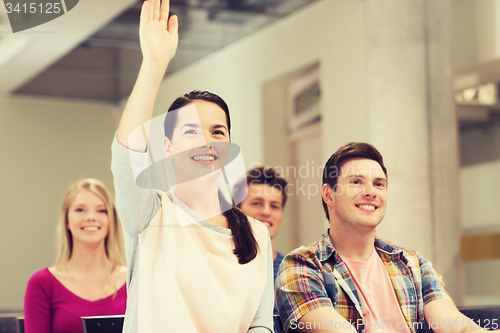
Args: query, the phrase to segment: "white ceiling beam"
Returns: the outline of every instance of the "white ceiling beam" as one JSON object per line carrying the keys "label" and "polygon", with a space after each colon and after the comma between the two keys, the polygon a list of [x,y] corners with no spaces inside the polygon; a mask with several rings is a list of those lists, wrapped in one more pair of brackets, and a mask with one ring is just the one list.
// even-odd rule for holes
{"label": "white ceiling beam", "polygon": [[[24,31],[13,34],[2,29],[0,41],[0,93],[9,93],[15,90],[30,80],[72,50],[81,43],[112,20],[136,1],[132,0],[85,0],[78,3],[73,9],[62,16],[44,24]],[[5,6],[0,6],[1,14],[5,15]]]}

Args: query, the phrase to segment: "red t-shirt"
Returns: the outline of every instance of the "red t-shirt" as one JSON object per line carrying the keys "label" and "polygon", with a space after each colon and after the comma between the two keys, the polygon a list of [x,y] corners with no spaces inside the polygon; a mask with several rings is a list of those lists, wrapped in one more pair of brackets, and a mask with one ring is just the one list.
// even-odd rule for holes
{"label": "red t-shirt", "polygon": [[70,291],[50,272],[48,268],[44,268],[35,272],[28,281],[24,298],[24,324],[26,333],[82,333],[83,331],[80,317],[87,316],[121,315],[125,313],[126,303],[126,285],[124,285],[117,291],[116,295],[111,295],[105,298],[93,301],[86,300],[74,294]]}

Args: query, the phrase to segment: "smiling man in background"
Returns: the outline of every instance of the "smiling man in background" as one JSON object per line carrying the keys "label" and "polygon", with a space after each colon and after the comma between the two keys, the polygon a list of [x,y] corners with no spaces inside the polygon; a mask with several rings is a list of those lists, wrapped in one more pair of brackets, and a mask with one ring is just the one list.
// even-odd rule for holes
{"label": "smiling man in background", "polygon": [[244,188],[246,185],[248,193],[237,206],[248,216],[256,219],[263,223],[267,226],[271,240],[274,259],[273,263],[274,269],[274,278],[276,279],[277,270],[284,256],[276,250],[274,239],[280,228],[283,215],[283,211],[287,198],[286,188],[288,183],[278,172],[271,167],[267,166],[260,166],[249,170],[246,175],[246,181],[239,182],[234,189],[234,196],[236,202],[240,201],[245,192]]}

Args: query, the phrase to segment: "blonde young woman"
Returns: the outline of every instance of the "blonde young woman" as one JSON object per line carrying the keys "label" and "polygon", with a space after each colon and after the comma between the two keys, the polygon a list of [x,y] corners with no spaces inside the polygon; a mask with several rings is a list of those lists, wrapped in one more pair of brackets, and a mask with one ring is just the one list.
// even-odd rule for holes
{"label": "blonde young woman", "polygon": [[[267,228],[261,223],[246,216],[223,197],[220,182],[226,175],[232,143],[230,137],[231,125],[228,106],[218,95],[204,91],[193,91],[176,99],[167,111],[162,135],[156,136],[152,120],[153,108],[158,90],[167,68],[177,49],[177,16],[169,17],[169,1],[149,0],[144,2],[141,13],[140,38],[143,61],[136,83],[123,113],[112,148],[112,167],[118,208],[121,216],[127,253],[128,273],[128,297],[124,328],[125,333],[161,333],[168,332],[197,333],[272,333],[273,291],[272,248]],[[160,161],[171,190],[166,193],[148,187],[142,176],[153,181],[147,165],[150,154],[155,156],[153,139],[168,157]],[[147,147],[142,133],[148,133],[148,140],[153,146]],[[172,163],[176,177],[169,178]]]}
{"label": "blonde young woman", "polygon": [[126,268],[124,264],[123,242],[120,225],[113,198],[106,186],[97,179],[84,179],[73,184],[66,191],[60,213],[60,221],[57,227],[58,239],[58,256],[55,265],[38,270],[29,278],[24,299],[25,333],[82,333],[81,316],[112,315],[124,314],[126,305]]}

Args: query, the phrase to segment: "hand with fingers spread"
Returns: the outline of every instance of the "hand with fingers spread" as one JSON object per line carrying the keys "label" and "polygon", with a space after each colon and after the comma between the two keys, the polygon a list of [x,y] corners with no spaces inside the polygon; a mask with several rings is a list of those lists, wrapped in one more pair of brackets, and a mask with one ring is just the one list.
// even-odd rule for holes
{"label": "hand with fingers spread", "polygon": [[164,64],[165,70],[169,62],[175,55],[178,43],[178,20],[176,14],[169,18],[169,0],[164,1],[156,0],[146,0],[143,4],[141,12],[140,23],[140,30],[139,30],[141,50],[143,55],[143,61],[149,61],[158,62]]}
{"label": "hand with fingers spread", "polygon": [[170,61],[174,56],[176,52],[178,43],[178,21],[177,16],[173,15],[169,20],[169,0],[146,0],[143,4],[141,12],[139,33],[140,37],[140,42],[143,58],[139,74],[123,113],[117,133],[117,138],[120,143],[133,150],[138,151],[145,151],[146,147],[144,140],[140,137],[130,137],[132,131],[151,119],[157,94]]}

